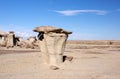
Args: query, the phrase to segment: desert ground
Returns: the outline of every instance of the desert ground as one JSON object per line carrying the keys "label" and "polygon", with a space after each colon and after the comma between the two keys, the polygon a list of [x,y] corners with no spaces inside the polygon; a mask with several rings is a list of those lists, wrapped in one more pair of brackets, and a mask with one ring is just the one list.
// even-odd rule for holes
{"label": "desert ground", "polygon": [[88,44],[74,43],[74,44],[70,42],[70,43],[67,44],[66,47],[64,54],[65,55],[69,56],[73,56],[73,60],[71,61],[64,61],[64,63],[60,65],[60,69],[56,70],[51,70],[49,66],[45,64],[42,63],[41,54],[40,50],[38,49],[29,49],[20,48],[16,47],[7,49],[3,47],[0,48],[0,79],[120,79],[120,46],[118,45],[110,45],[99,43],[99,45],[91,44],[90,45]]}

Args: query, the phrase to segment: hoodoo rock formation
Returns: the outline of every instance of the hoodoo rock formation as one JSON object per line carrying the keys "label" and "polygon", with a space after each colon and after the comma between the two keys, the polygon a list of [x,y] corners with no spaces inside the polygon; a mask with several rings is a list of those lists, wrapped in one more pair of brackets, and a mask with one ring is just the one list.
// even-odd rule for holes
{"label": "hoodoo rock formation", "polygon": [[62,62],[63,64],[63,56],[66,43],[67,37],[68,39],[68,34],[70,34],[73,32],[69,32],[64,30],[63,29],[50,26],[39,26],[41,27],[37,27],[32,31],[40,33],[38,35],[38,37],[40,49],[42,53],[42,54],[43,63],[50,64],[48,65],[59,66]]}

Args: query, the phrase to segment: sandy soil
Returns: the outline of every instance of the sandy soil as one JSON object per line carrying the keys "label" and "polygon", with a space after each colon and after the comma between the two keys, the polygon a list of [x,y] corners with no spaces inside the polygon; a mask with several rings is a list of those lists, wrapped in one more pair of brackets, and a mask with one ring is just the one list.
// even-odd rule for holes
{"label": "sandy soil", "polygon": [[2,49],[0,51],[0,79],[120,79],[120,49],[116,48],[118,49],[66,49],[65,54],[65,55],[69,55],[74,57],[74,59],[70,62],[71,61],[66,61],[61,65],[59,70],[51,70],[48,65],[42,64],[41,58],[41,54],[39,50],[37,49],[8,49],[10,50]]}

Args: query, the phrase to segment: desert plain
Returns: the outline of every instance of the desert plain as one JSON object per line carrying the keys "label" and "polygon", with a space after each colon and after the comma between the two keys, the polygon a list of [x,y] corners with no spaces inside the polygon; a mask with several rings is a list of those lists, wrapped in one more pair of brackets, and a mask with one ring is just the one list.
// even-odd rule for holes
{"label": "desert plain", "polygon": [[72,56],[74,60],[70,61],[65,60],[63,64],[61,64],[58,70],[51,70],[49,66],[47,64],[43,64],[42,61],[41,56],[41,52],[39,48],[35,49],[32,49],[28,48],[28,49],[16,47],[7,49],[8,48],[2,47],[0,47],[0,79],[120,79],[120,41],[101,41],[96,41],[92,40],[94,41],[68,41],[65,50],[64,55],[67,56]]}

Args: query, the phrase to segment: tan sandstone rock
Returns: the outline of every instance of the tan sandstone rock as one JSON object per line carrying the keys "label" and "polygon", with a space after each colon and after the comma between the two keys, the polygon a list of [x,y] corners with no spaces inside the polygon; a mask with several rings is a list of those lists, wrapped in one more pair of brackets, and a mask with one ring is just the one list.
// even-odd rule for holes
{"label": "tan sandstone rock", "polygon": [[6,46],[7,48],[12,47],[15,45],[15,35],[13,31],[10,31],[8,35],[7,36],[7,45]]}
{"label": "tan sandstone rock", "polygon": [[42,58],[44,63],[56,66],[59,66],[62,62],[63,64],[63,55],[66,43],[67,37],[68,39],[68,34],[70,34],[73,32],[69,32],[64,30],[63,29],[50,26],[43,26],[39,27],[36,27],[33,31],[40,33],[38,35],[40,49],[42,53]]}

